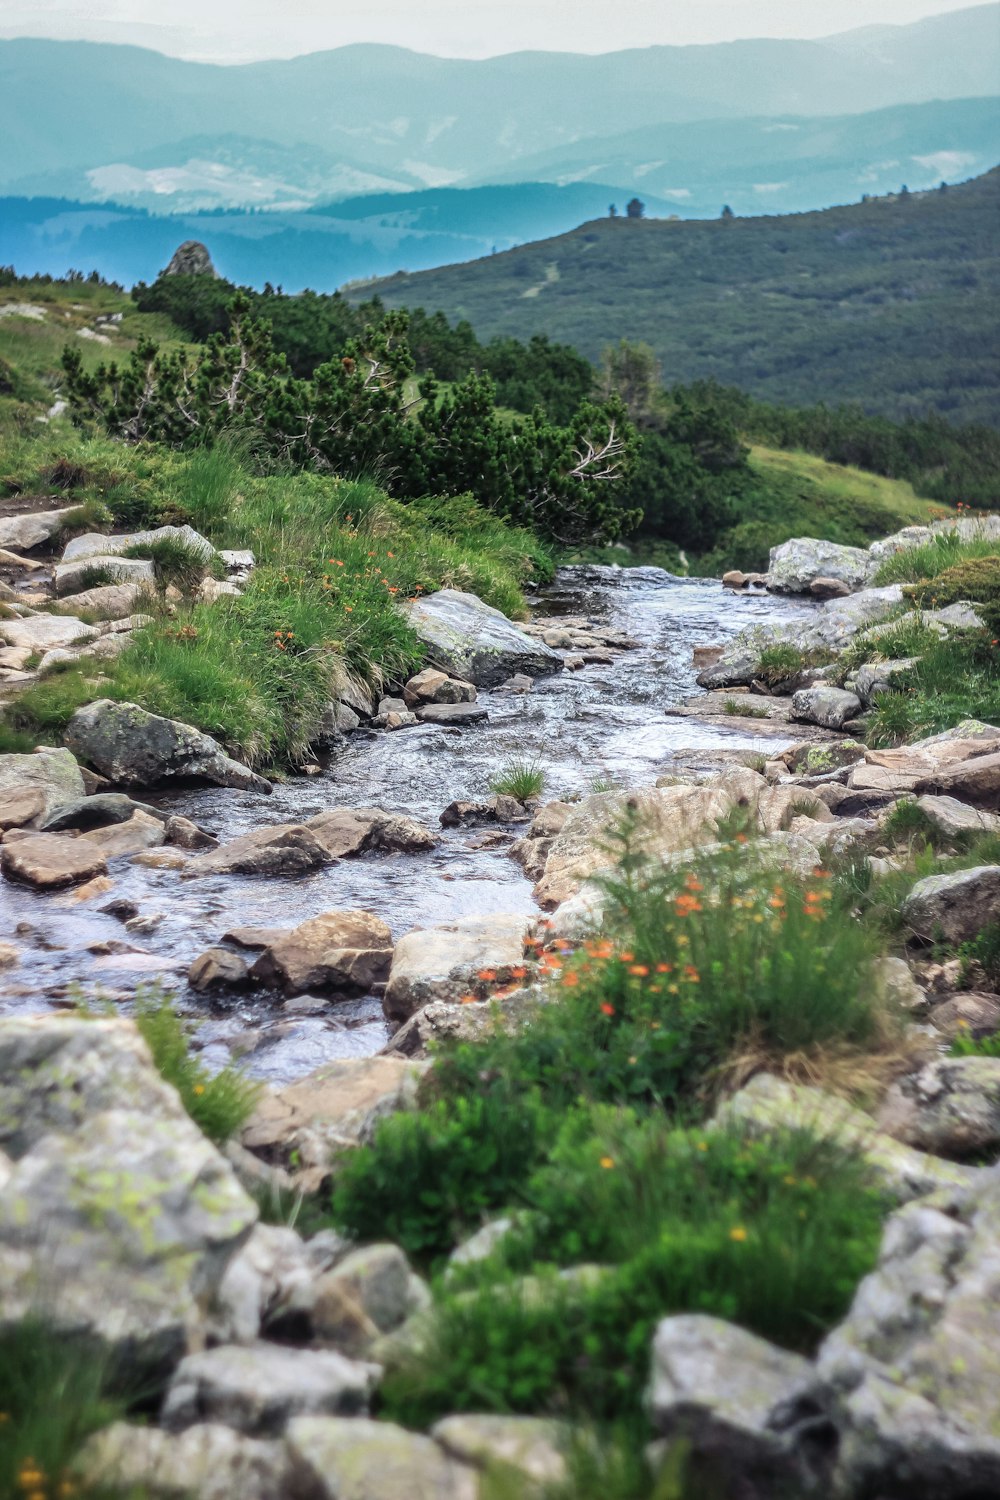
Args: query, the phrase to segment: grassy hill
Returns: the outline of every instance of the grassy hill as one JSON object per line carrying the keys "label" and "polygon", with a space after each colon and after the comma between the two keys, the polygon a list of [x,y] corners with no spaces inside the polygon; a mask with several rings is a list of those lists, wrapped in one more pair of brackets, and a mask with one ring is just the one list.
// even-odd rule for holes
{"label": "grassy hill", "polygon": [[712,376],[764,399],[789,404],[854,402],[898,418],[935,410],[957,420],[1000,425],[1000,368],[995,356],[1000,319],[995,241],[1000,169],[946,191],[893,197],[808,214],[713,221],[595,220],[568,234],[472,263],[391,278],[368,287],[390,306],[420,306],[470,320],[481,338],[503,333],[525,339],[538,332],[573,345],[595,361],[604,346],[623,337],[653,345],[668,383]]}

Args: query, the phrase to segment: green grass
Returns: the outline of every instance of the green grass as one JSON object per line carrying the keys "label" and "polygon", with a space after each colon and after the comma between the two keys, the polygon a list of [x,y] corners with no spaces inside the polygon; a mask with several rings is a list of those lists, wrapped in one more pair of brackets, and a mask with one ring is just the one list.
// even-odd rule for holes
{"label": "green grass", "polygon": [[[895,583],[912,584],[934,579],[940,574],[964,562],[996,557],[998,545],[996,541],[982,540],[963,542],[955,533],[946,531],[937,535],[927,544],[899,552],[887,558],[880,566],[872,583],[877,587]],[[941,603],[953,602],[949,598]]]}
{"label": "green grass", "polygon": [[490,783],[491,790],[496,794],[510,796],[522,802],[538,797],[543,793],[546,781],[545,771],[537,760],[521,760],[512,756],[503,765],[500,770]]}
{"label": "green grass", "polygon": [[1000,1032],[996,1032],[988,1036],[977,1039],[969,1035],[961,1033],[954,1038],[949,1050],[951,1056],[960,1057],[980,1057],[996,1059],[1000,1057]]}
{"label": "green grass", "polygon": [[765,719],[770,718],[767,709],[744,699],[727,698],[723,705],[724,713],[728,716],[758,719]]}
{"label": "green grass", "polygon": [[261,1087],[235,1068],[228,1067],[213,1075],[191,1055],[186,1035],[170,996],[154,986],[140,988],[136,993],[134,1016],[137,1028],[151,1050],[154,1064],[164,1080],[175,1088],[187,1113],[203,1133],[219,1145],[233,1136],[253,1113]]}

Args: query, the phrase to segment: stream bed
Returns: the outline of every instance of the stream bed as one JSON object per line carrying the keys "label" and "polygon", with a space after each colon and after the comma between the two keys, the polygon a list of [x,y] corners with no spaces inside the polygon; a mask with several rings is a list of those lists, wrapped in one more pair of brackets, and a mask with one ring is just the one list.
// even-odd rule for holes
{"label": "stream bed", "polygon": [[[566,568],[533,600],[535,617],[581,615],[624,630],[638,645],[607,664],[539,679],[530,695],[481,691],[490,721],[460,730],[425,724],[395,732],[358,731],[332,755],[319,776],[295,776],[276,784],[272,796],[206,787],[135,796],[191,818],[223,841],[261,826],[301,820],[338,806],[376,806],[418,818],[442,834],[432,854],[367,855],[341,861],[301,880],[224,876],[182,880],[176,871],[148,869],[123,859],[108,862],[114,890],[85,904],[70,891],[50,896],[0,881],[0,936],[13,939],[21,950],[21,965],[0,973],[0,1015],[36,1013],[85,1000],[126,1008],[137,984],[157,979],[176,992],[183,1012],[202,1017],[196,1042],[212,1067],[241,1054],[250,1073],[275,1083],[289,1082],[332,1058],[373,1054],[389,1037],[377,997],[312,1005],[257,991],[198,996],[184,979],[192,959],[236,926],[288,927],[333,908],[362,907],[380,914],[397,938],[410,929],[489,912],[537,912],[529,882],[505,849],[524,827],[439,829],[439,814],[453,799],[483,799],[505,759],[537,760],[546,773],[545,800],[588,794],[597,780],[630,788],[650,784],[680,761],[689,768],[723,750],[780,749],[792,741],[755,736],[752,721],[710,722],[669,716],[668,710],[696,691],[693,648],[721,644],[749,624],[804,619],[816,605],[781,596],[732,594],[714,580],[676,578],[660,569]],[[123,897],[160,922],[150,934],[127,934],[120,919],[98,908]]]}

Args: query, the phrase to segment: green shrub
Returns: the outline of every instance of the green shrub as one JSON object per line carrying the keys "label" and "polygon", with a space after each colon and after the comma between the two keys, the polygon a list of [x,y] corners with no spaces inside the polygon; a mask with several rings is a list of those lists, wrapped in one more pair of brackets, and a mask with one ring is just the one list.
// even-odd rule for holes
{"label": "green shrub", "polygon": [[185,1033],[170,996],[154,986],[137,990],[135,1002],[135,1022],[152,1054],[154,1064],[164,1080],[175,1088],[187,1113],[207,1137],[220,1144],[231,1138],[253,1113],[261,1087],[232,1066],[213,1075],[191,1055]]}
{"label": "green shrub", "polygon": [[948,840],[943,837],[939,828],[913,800],[904,799],[897,802],[880,826],[882,834],[887,843],[900,844],[915,843],[935,849],[946,846]]}
{"label": "green shrub", "polygon": [[[467,1271],[475,1290],[438,1289],[432,1335],[425,1350],[390,1373],[383,1386],[384,1410],[398,1420],[424,1425],[446,1410],[550,1411],[608,1420],[639,1415],[648,1372],[650,1343],[657,1321],[675,1312],[699,1311],[730,1319],[788,1347],[809,1351],[845,1311],[858,1281],[874,1264],[885,1205],[857,1159],[801,1133],[754,1143],[730,1131],[678,1133],[656,1118],[641,1123],[627,1113],[577,1111],[566,1121],[547,1164],[532,1178],[525,1195],[536,1204],[502,1244],[509,1271],[532,1271],[529,1281],[503,1271],[498,1258]],[[582,1263],[602,1269],[560,1280],[558,1268]]]}
{"label": "green shrub", "polygon": [[[1000,1032],[995,1032],[990,1035],[976,1039],[963,1030],[953,1040],[949,1049],[950,1055],[960,1057],[975,1057],[1000,1058]],[[960,1027],[966,1023],[959,1022]]]}
{"label": "green shrub", "polygon": [[927,581],[904,586],[903,594],[921,608],[941,608],[960,601],[970,601],[987,607],[979,613],[991,616],[1000,610],[1000,554],[995,550],[990,555],[965,558]]}
{"label": "green shrub", "polygon": [[[995,557],[997,550],[996,540],[962,541],[955,532],[944,531],[935,535],[932,541],[922,546],[897,552],[881,563],[873,581],[874,586],[883,586],[895,583],[914,584],[936,579],[940,575],[975,559]],[[942,604],[952,601],[941,599]]]}
{"label": "green shrub", "polygon": [[538,760],[521,760],[512,756],[506,760],[500,771],[490,782],[491,790],[497,794],[511,796],[522,802],[539,797],[544,790],[546,778],[544,770]]}

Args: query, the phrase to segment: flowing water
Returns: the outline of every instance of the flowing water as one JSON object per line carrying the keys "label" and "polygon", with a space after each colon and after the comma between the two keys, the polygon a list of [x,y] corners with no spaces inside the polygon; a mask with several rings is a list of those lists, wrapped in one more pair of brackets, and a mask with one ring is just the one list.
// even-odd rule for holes
{"label": "flowing water", "polygon": [[[805,617],[815,606],[797,599],[726,594],[717,581],[675,578],[659,569],[565,568],[536,599],[536,616],[581,615],[624,630],[639,644],[610,664],[540,679],[528,695],[481,692],[490,720],[462,730],[423,725],[393,733],[360,731],[347,741],[318,775],[279,782],[271,796],[210,788],[139,797],[188,816],[224,841],[263,825],[297,821],[337,806],[374,806],[408,814],[437,828],[440,813],[452,799],[482,799],[505,758],[536,759],[546,772],[546,798],[586,794],[597,780],[629,787],[650,784],[682,756],[686,765],[720,750],[759,748],[751,726],[737,719],[731,726],[669,716],[667,711],[696,690],[692,648],[720,644],[749,623]],[[115,890],[87,905],[72,894],[42,895],[6,882],[0,885],[0,936],[13,938],[23,953],[20,966],[0,973],[0,1014],[30,1013],[72,1003],[77,995],[126,1007],[136,984],[158,978],[177,991],[184,1009],[204,1016],[197,1040],[212,1065],[242,1052],[252,1073],[277,1082],[300,1076],[329,1058],[372,1054],[388,1039],[376,997],[316,1007],[317,1015],[282,1007],[281,997],[251,991],[208,1000],[189,991],[183,977],[192,959],[236,926],[288,927],[334,907],[364,907],[384,917],[395,935],[469,914],[535,912],[530,883],[505,850],[511,839],[495,829],[446,829],[435,852],[421,855],[370,855],[339,862],[305,879],[283,880],[227,876],[184,880],[174,871],[148,869],[120,860],[109,865]],[[154,933],[126,934],[119,919],[94,908],[121,897],[135,902],[142,914],[163,916]]]}

